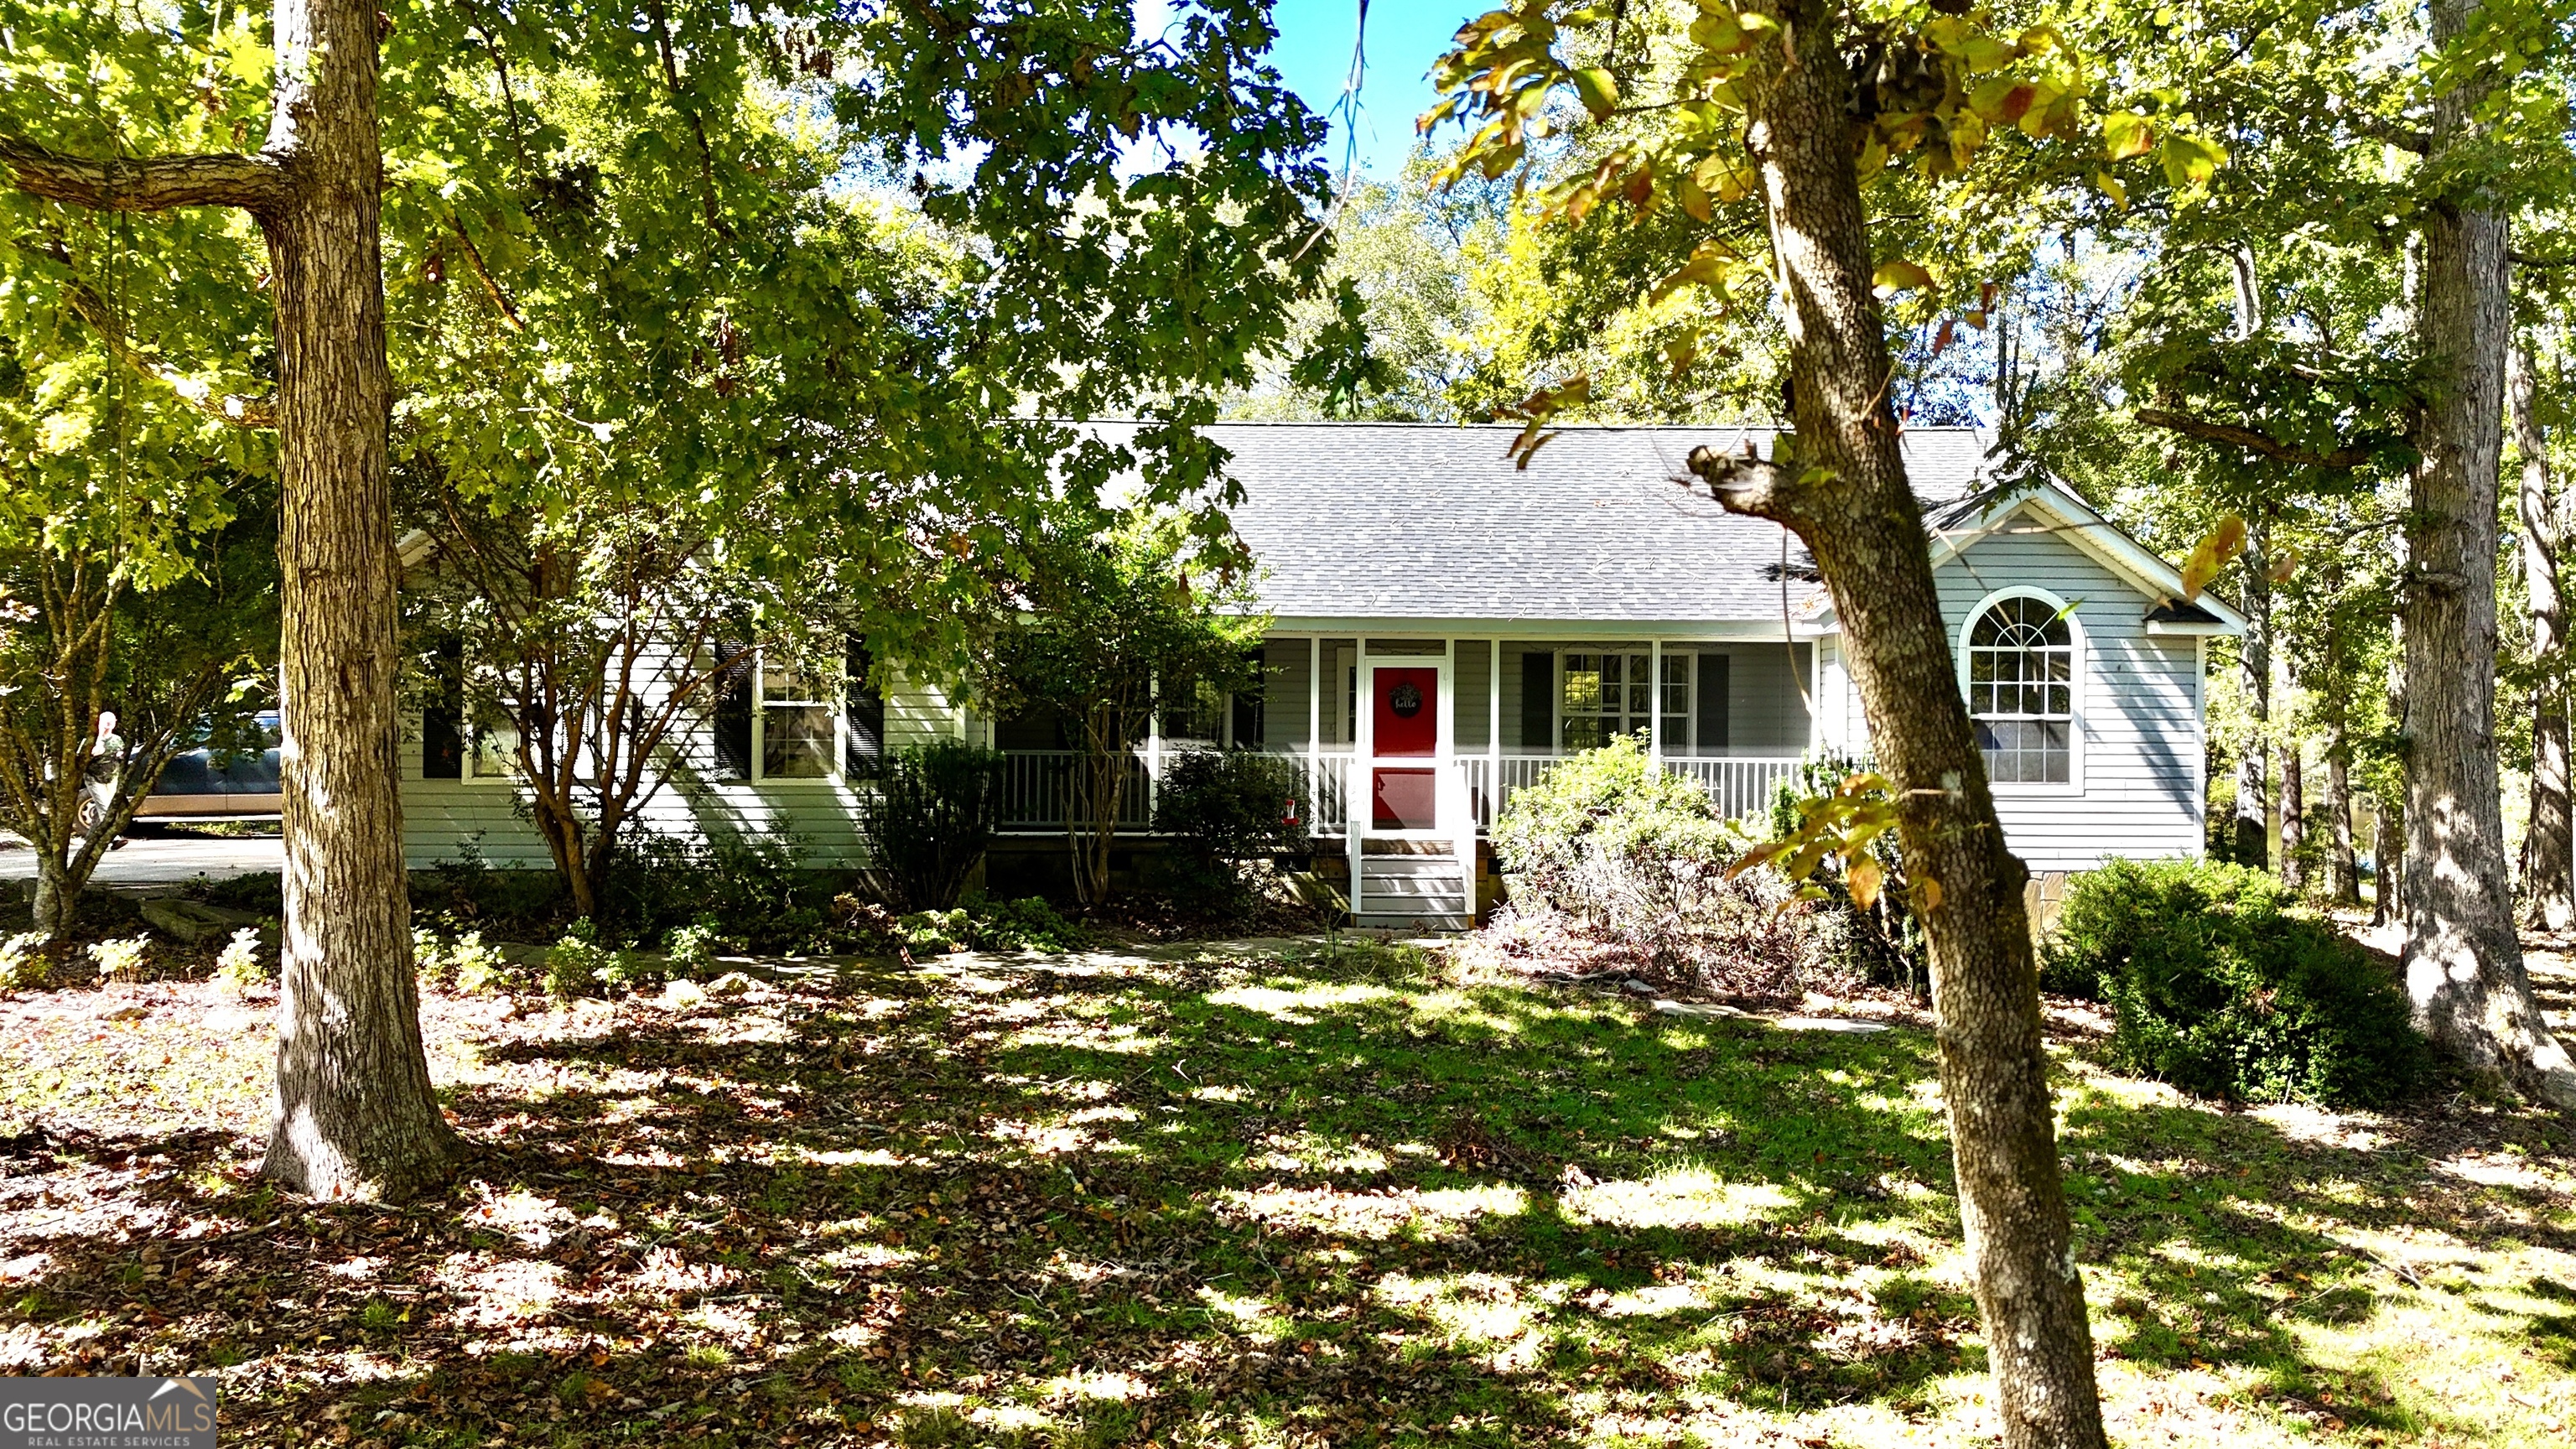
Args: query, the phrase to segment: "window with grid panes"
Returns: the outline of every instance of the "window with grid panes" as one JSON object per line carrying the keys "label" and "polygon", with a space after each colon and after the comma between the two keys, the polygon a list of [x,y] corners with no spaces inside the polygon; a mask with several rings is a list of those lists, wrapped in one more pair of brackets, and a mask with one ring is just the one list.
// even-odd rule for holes
{"label": "window with grid panes", "polygon": [[1560,702],[1560,743],[1566,751],[1596,748],[1623,734],[1646,735],[1658,710],[1662,716],[1662,748],[1671,753],[1689,748],[1691,709],[1691,655],[1669,653],[1663,658],[1660,688],[1656,686],[1653,655],[1644,651],[1617,652],[1567,652],[1562,656]]}
{"label": "window with grid panes", "polygon": [[1991,780],[1997,784],[2061,784],[2071,782],[2075,637],[2063,610],[2044,599],[2021,595],[1996,602],[1973,623],[1967,646],[1967,701]]}

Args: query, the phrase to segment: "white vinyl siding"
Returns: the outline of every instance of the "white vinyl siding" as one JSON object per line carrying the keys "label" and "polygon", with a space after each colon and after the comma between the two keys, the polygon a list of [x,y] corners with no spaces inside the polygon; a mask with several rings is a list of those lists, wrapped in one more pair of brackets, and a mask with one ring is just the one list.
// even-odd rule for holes
{"label": "white vinyl siding", "polygon": [[[810,866],[855,865],[865,858],[855,824],[869,787],[835,778],[747,782],[719,780],[713,727],[702,714],[685,715],[665,745],[653,785],[636,806],[639,831],[693,841],[733,834],[749,837],[792,835]],[[419,719],[408,718],[401,756],[406,864],[415,870],[472,856],[495,868],[550,868],[552,861],[542,839],[522,813],[520,789],[504,781],[424,779]],[[886,688],[887,746],[893,748],[957,734],[960,715],[942,689],[897,680]]]}
{"label": "white vinyl siding", "polygon": [[[2142,621],[2153,600],[2063,532],[2044,531],[2044,521],[2026,512],[1974,541],[1935,572],[1953,656],[1973,612],[1996,591],[2019,587],[2041,590],[2074,604],[2080,646],[2080,790],[2017,794],[1999,790],[1995,802],[2010,848],[2034,871],[2087,870],[2112,857],[2145,858],[2199,853],[2203,844],[2204,748],[2200,717],[2198,640],[2149,636]],[[1845,671],[1829,660],[1830,716],[1843,715],[1851,747],[1865,748],[1866,732],[1859,703]]]}

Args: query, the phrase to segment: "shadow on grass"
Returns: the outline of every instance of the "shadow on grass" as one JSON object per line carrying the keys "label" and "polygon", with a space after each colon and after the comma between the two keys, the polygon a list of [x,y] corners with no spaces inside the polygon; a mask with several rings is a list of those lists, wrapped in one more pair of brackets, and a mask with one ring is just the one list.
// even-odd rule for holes
{"label": "shadow on grass", "polygon": [[[1929,1043],[1918,1035],[1800,1036],[1751,1022],[1664,1018],[1622,1002],[1444,983],[1413,959],[1365,955],[1327,962],[871,971],[671,1013],[637,1003],[493,1028],[450,1104],[479,1153],[455,1194],[398,1210],[284,1205],[260,1191],[203,1136],[151,1144],[143,1171],[123,1165],[138,1144],[89,1142],[55,1170],[88,1198],[39,1239],[43,1279],[0,1317],[46,1367],[228,1365],[226,1419],[254,1436],[459,1445],[503,1441],[904,1442],[1531,1442],[1670,1433],[1699,1402],[1790,1414],[1851,1404],[1909,1417],[1942,1412],[1944,1378],[1983,1369],[1969,1302],[1939,1262],[1958,1237]],[[2156,1368],[2204,1362],[2259,1371],[2291,1405],[2324,1394],[2356,1425],[2414,1425],[2376,1378],[2307,1361],[2298,1327],[2366,1318],[2382,1289],[2338,1231],[2383,1228],[2434,1187],[2423,1154],[2298,1141],[2263,1119],[2081,1090],[2065,1125],[2073,1196],[2111,1352]],[[2514,1324],[2565,1357],[2567,1315]]]}

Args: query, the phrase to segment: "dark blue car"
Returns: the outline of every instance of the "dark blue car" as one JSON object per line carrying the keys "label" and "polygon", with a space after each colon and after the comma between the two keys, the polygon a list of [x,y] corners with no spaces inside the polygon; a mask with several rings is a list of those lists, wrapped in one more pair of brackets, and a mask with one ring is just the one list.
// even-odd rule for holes
{"label": "dark blue car", "polygon": [[256,718],[266,747],[260,751],[221,755],[202,747],[176,756],[165,769],[151,794],[142,801],[135,815],[140,820],[275,818],[281,810],[280,784],[279,717],[275,711],[263,711]]}

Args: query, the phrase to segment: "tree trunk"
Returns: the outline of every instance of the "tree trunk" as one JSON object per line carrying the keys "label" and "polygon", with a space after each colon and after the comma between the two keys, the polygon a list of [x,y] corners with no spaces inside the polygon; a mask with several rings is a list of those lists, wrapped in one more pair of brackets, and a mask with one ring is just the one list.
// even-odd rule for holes
{"label": "tree trunk", "polygon": [[78,890],[68,879],[59,854],[41,851],[38,861],[38,874],[31,883],[31,914],[34,928],[44,933],[48,943],[60,943],[71,932]]}
{"label": "tree trunk", "polygon": [[[2576,1065],[2544,1024],[2518,945],[2504,851],[2493,716],[2499,480],[2504,367],[2510,321],[2506,218],[2455,194],[2424,208],[2419,340],[2430,394],[2411,500],[2405,630],[2408,866],[2406,973],[2418,1026],[2474,1069],[2496,1071],[2527,1092],[2559,1105],[2576,1105]],[[2434,107],[2435,166],[2454,143],[2473,142],[2471,109],[2489,87],[2474,82],[2439,94]],[[2436,49],[2460,44],[2476,0],[2432,0],[2430,37]]]}
{"label": "tree trunk", "polygon": [[396,579],[387,466],[389,389],[380,258],[377,9],[363,0],[313,0],[276,9],[277,103],[268,145],[288,177],[288,195],[260,217],[271,252],[276,303],[283,500],[281,684],[285,925],[274,1122],[263,1173],[291,1190],[324,1197],[401,1198],[446,1177],[457,1149],[431,1088],[419,1026],[396,779]]}
{"label": "tree trunk", "polygon": [[2403,821],[2403,805],[2397,800],[2381,799],[2375,801],[2373,850],[2375,870],[2372,921],[2374,927],[2384,926],[2393,921],[2402,923],[2405,918],[2403,895],[2403,862],[2406,838]]}
{"label": "tree trunk", "polygon": [[2564,620],[2556,554],[2559,533],[2544,434],[2536,413],[2536,380],[2527,349],[2517,344],[2507,354],[2507,396],[2522,466],[2518,503],[2523,568],[2534,658],[2533,723],[2534,758],[2525,856],[2526,925],[2562,932],[2576,922],[2576,814],[2571,814],[2564,660]]}
{"label": "tree trunk", "polygon": [[2285,654],[2282,700],[2278,750],[2280,765],[2280,846],[2279,875],[2291,892],[2303,894],[2308,886],[2304,851],[2306,828],[2302,742],[2294,723],[2298,702],[2296,658]]}
{"label": "tree trunk", "polygon": [[1782,6],[1798,59],[1752,101],[1747,141],[1761,170],[1790,343],[1795,457],[1762,463],[1697,452],[1693,461],[1729,508],[1785,523],[1810,547],[1831,593],[1877,758],[1896,790],[1903,861],[1930,939],[1942,1074],[1973,1280],[2000,1392],[2005,1442],[2011,1448],[2104,1445],[2090,1334],[2061,1184],[2021,863],[2007,852],[1957,679],[1954,646],[1935,588],[1923,520],[1905,473],[1885,384],[1890,372],[1847,120],[1848,88],[1834,6],[1803,0]]}
{"label": "tree trunk", "polygon": [[2326,811],[2327,897],[2333,906],[2354,909],[2361,905],[2352,824],[2353,801],[2350,774],[2350,746],[2345,722],[2338,714],[2327,722],[2324,759],[2327,767],[2324,807]]}
{"label": "tree trunk", "polygon": [[2268,573],[2269,520],[2258,515],[2253,524],[2244,569],[2244,610],[2249,624],[2240,642],[2240,675],[2255,733],[2238,758],[2231,852],[2236,863],[2261,868],[2269,863],[2269,811],[2267,766],[2271,692],[2272,596]]}

